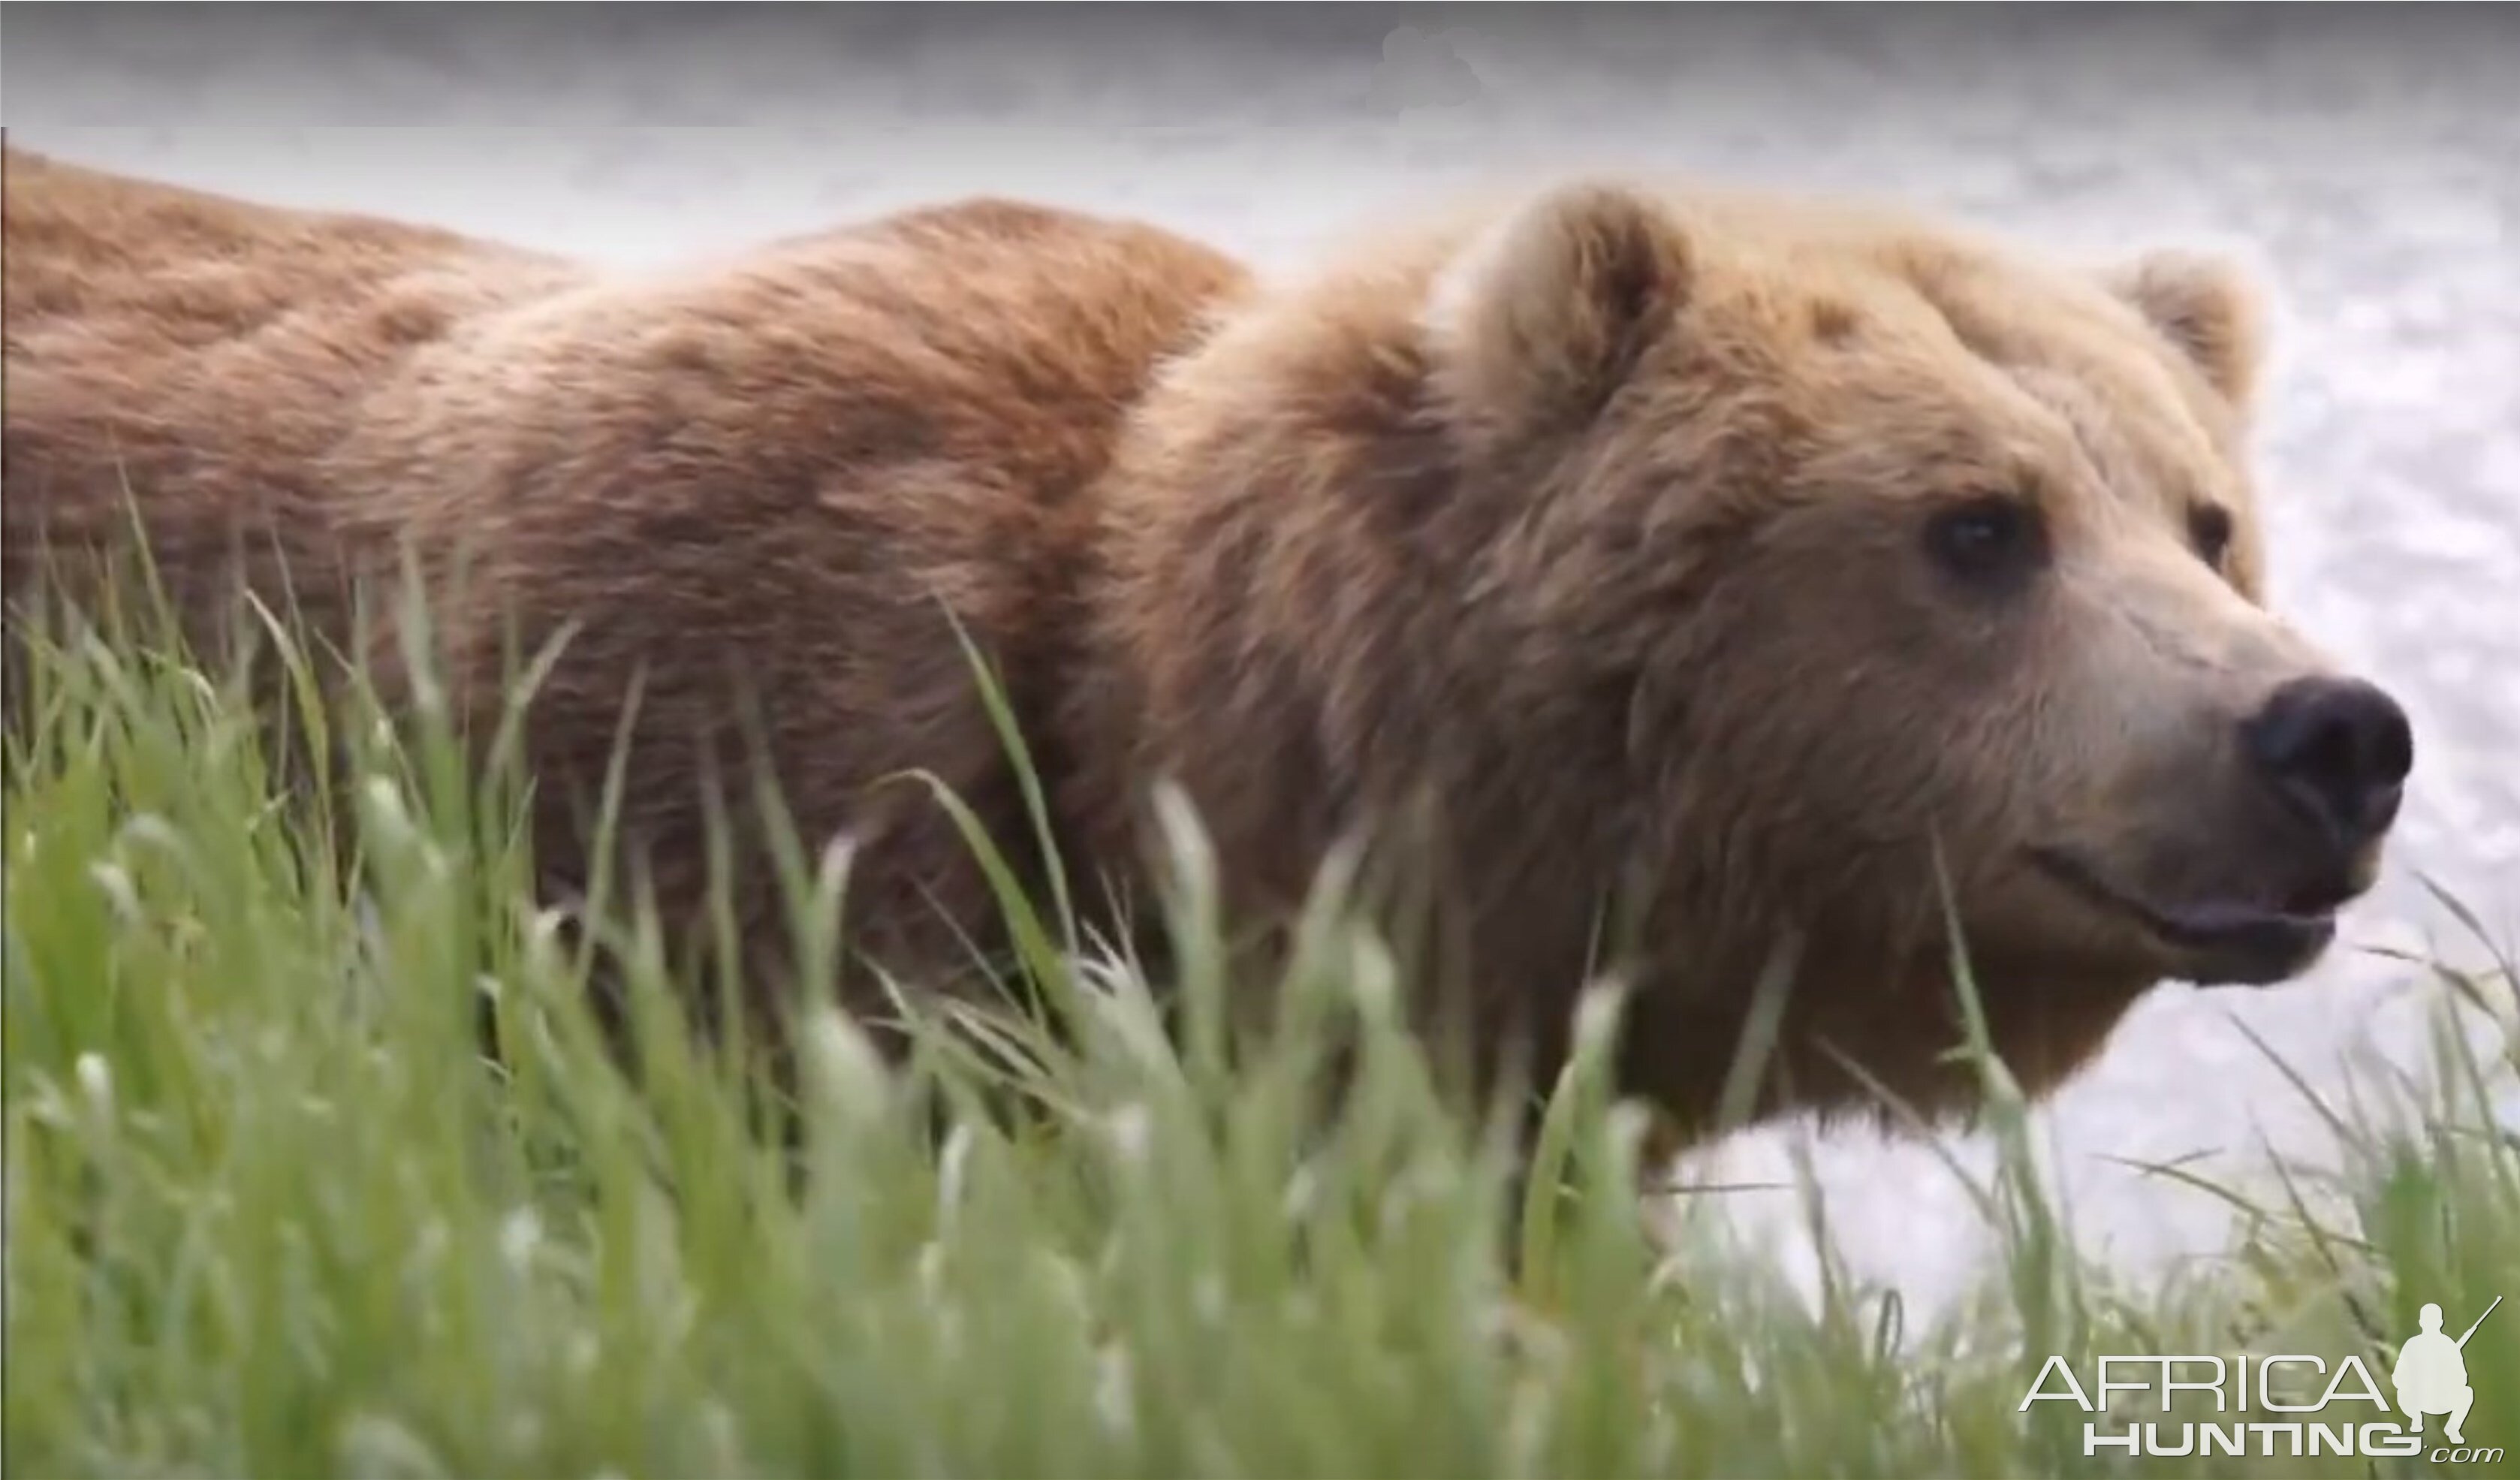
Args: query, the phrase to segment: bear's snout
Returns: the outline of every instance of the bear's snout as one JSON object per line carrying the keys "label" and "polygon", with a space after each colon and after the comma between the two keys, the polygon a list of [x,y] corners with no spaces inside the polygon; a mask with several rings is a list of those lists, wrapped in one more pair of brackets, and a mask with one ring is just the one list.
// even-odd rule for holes
{"label": "bear's snout", "polygon": [[2318,677],[2294,680],[2277,689],[2258,711],[2242,722],[2242,749],[2258,775],[2289,810],[2343,855],[2358,855],[2380,839],[2395,820],[2412,763],[2412,730],[2403,707],[2384,691],[2363,680]]}

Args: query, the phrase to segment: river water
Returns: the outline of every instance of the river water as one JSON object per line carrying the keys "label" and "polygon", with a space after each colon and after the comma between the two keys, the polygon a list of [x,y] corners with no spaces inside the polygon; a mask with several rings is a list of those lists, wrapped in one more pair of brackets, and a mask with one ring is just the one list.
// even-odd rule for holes
{"label": "river water", "polygon": [[[2375,948],[2481,958],[2418,875],[2468,901],[2506,946],[2520,931],[2520,111],[2504,102],[2520,69],[2520,10],[2506,7],[1499,7],[1450,11],[1350,6],[850,9],[808,7],[13,7],[0,59],[0,109],[18,141],[83,160],[294,203],[396,213],[624,263],[651,263],[910,203],[985,190],[1147,216],[1211,239],[1269,268],[1296,270],[1327,233],[1495,176],[1626,165],[1778,185],[1890,194],[2077,250],[2178,242],[2242,251],[2277,290],[2276,356],[2263,431],[2276,604],[2319,641],[2395,689],[2416,719],[2420,762],[2389,875],[2329,964],[2305,984],[2266,993],[2165,989],[2131,1017],[2100,1065],[2041,1111],[2037,1129],[2085,1247],[2128,1271],[2216,1250],[2232,1226],[2225,1201],[2126,1165],[2179,1161],[2186,1173],[2263,1188],[2271,1153],[2317,1163],[2330,1153],[2322,1124],[2270,1049],[2324,1095],[2360,1093],[2421,1059],[2433,997]],[[1950,1165],[1984,1169],[1985,1142],[1958,1134],[1932,1145],[1785,1126],[1738,1139],[1688,1169],[1706,1181],[1782,1179],[1805,1148],[1853,1269],[1933,1303],[1982,1269],[1987,1237]],[[1812,1252],[1792,1197],[1733,1191],[1720,1201],[1735,1225],[1808,1274]]]}

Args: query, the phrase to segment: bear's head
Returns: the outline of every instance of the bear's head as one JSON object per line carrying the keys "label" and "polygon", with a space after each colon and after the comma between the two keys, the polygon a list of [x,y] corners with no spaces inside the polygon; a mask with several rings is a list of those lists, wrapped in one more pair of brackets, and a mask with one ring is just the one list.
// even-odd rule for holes
{"label": "bear's head", "polygon": [[1625,953],[1638,985],[1626,1032],[1633,1086],[1702,1121],[1764,990],[1782,993],[1766,1107],[1833,1107],[1886,1091],[1929,1108],[1965,1101],[1952,968],[1954,923],[1998,1049],[2035,1093],[2088,1059],[2131,1002],[2160,979],[2267,984],[2301,973],[2331,942],[2336,910],[2369,886],[2412,759],[2408,719],[2380,689],[2346,674],[2263,606],[2260,520],[2245,443],[2260,339],[2249,290],[2229,266],[2167,251],[2115,267],[2070,268],[1886,212],[1598,182],[1561,188],[1253,306],[1176,371],[1124,458],[1124,607],[1144,685],[1144,767],[1182,780],[1236,867],[1282,899],[1340,834],[1438,817],[1419,867],[1464,906],[1465,969],[1487,1016],[1552,1044],[1575,977]]}

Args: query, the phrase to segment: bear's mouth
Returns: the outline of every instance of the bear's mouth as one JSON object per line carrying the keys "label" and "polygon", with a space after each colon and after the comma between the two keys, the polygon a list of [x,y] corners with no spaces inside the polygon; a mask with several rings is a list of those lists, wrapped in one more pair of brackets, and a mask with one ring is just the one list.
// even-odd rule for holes
{"label": "bear's mouth", "polygon": [[2185,975],[2200,985],[2269,985],[2296,975],[2333,940],[2337,910],[2346,900],[2338,891],[2307,891],[2274,907],[2229,899],[2207,899],[2174,905],[2159,904],[2110,882],[2103,875],[2066,851],[2038,848],[2033,855],[2048,874],[2086,900],[2121,917],[2131,918],[2186,962]]}

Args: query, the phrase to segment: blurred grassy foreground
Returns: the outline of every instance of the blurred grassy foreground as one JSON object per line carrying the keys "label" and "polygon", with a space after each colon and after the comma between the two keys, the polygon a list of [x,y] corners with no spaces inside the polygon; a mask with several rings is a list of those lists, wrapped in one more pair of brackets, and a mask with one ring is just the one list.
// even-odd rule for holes
{"label": "blurred grassy foreground", "polygon": [[[2348,1125],[2348,1182],[2255,1218],[2242,1255],[2160,1288],[2117,1289],[2076,1264],[2026,1165],[2023,1119],[1990,1064],[1994,1128],[2013,1154],[1983,1203],[2009,1252],[1980,1300],[1930,1329],[1880,1293],[1831,1282],[1815,1306],[1689,1218],[1650,1238],[1629,1154],[1639,1122],[1597,1091],[1615,996],[1595,1000],[1583,1058],[1558,1085],[1529,1193],[1517,1188],[1505,1137],[1444,1109],[1395,1010],[1402,987],[1376,944],[1326,900],[1284,987],[1296,1010],[1265,1039],[1228,1033],[1196,830],[1180,826],[1172,918],[1182,961],[1160,994],[1129,963],[1068,949],[1060,910],[1011,897],[1030,980],[1073,1024],[1063,1041],[1010,1012],[883,1068],[855,1025],[826,1007],[804,1028],[798,1144],[753,1134],[766,1092],[679,1031],[653,943],[632,908],[610,911],[645,1032],[634,1064],[608,1054],[580,1000],[584,953],[533,903],[508,778],[468,772],[430,716],[388,727],[357,695],[304,707],[334,775],[283,777],[235,685],[118,623],[53,642],[19,673],[33,720],[6,751],[6,1466],[14,1476],[861,1476],[2400,1475],[2450,1467],[2420,1457],[2086,1455],[2080,1408],[2022,1400],[2051,1352],[2096,1396],[2093,1357],[2171,1353],[2358,1356],[2382,1384],[2422,1302],[2442,1302],[2454,1334],[2497,1293],[2520,1298],[2520,1146],[2490,1130],[2481,1086],[2512,1065],[2452,1054],[2428,1123],[2410,1133]],[[2471,1443],[2520,1448],[2520,1309],[2504,1308],[2470,1340]],[[846,858],[796,849],[792,899],[842,889]],[[1332,1114],[1316,1091],[1332,1044],[1356,1053],[1358,1091]],[[309,695],[311,669],[276,639],[259,663]],[[2311,1416],[2365,1423],[2397,1416],[2351,1401]],[[2142,1415],[2142,1394],[2114,1393],[2106,1432]],[[488,1001],[505,1054],[484,1058],[478,1011]],[[1038,1111],[1018,1124],[987,1108],[1011,1091]]]}

